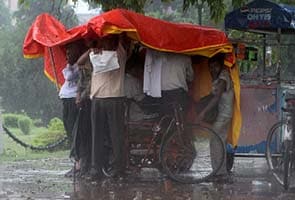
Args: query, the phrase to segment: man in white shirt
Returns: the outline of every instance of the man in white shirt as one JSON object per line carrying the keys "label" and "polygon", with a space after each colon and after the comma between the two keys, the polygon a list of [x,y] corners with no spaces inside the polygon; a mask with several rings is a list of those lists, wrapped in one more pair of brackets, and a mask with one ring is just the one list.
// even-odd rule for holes
{"label": "man in white shirt", "polygon": [[79,78],[79,69],[77,64],[76,63],[77,59],[81,56],[81,51],[78,43],[73,42],[73,43],[68,44],[66,47],[66,55],[68,64],[67,65],[62,71],[65,81],[60,90],[59,95],[63,103],[63,121],[67,136],[71,146],[72,140],[72,132],[77,115],[78,111],[76,104],[75,99],[77,95],[77,85]]}
{"label": "man in white shirt", "polygon": [[[157,50],[148,49],[146,55],[144,77],[144,92],[150,97],[154,97],[159,103],[163,104],[161,112],[167,113],[171,109],[167,105],[172,102],[178,102],[182,107],[186,106],[188,87],[187,82],[193,81],[193,74],[191,57],[187,55],[181,54],[172,53],[156,51]],[[151,100],[154,102],[155,99]]]}
{"label": "man in white shirt", "polygon": [[[60,90],[59,95],[63,103],[63,122],[64,126],[69,142],[69,146],[71,146],[73,141],[73,137],[72,133],[76,120],[78,113],[78,108],[76,104],[77,89],[77,85],[79,78],[79,69],[76,63],[78,59],[82,54],[84,50],[82,45],[82,41],[76,41],[66,45],[66,56],[68,64],[66,66],[62,71],[65,81]],[[74,169],[71,170],[65,174],[66,178],[72,176],[74,172]]]}

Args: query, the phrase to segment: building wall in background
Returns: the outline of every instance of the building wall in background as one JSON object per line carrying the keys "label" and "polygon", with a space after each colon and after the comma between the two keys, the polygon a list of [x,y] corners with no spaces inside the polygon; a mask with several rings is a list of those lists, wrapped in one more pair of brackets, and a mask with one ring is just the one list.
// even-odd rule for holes
{"label": "building wall in background", "polygon": [[18,0],[4,0],[4,2],[11,11],[16,11],[18,7],[17,6]]}

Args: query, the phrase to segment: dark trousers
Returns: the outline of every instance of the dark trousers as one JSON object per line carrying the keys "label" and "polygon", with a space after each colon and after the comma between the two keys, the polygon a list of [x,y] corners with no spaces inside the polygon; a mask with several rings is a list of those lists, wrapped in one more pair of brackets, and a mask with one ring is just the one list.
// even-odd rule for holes
{"label": "dark trousers", "polygon": [[188,97],[187,93],[184,89],[180,88],[179,89],[167,90],[161,92],[162,97],[160,98],[155,98],[150,96],[146,96],[141,103],[145,106],[144,107],[143,109],[145,110],[149,109],[149,104],[159,104],[159,105],[152,108],[151,112],[159,112],[163,114],[172,114],[173,112],[172,102],[173,103],[179,103],[182,107],[185,110],[187,106]]}
{"label": "dark trousers", "polygon": [[63,105],[63,122],[66,133],[68,138],[69,144],[71,147],[73,139],[72,133],[73,129],[78,113],[78,109],[75,102],[75,98],[64,98],[62,99]]}
{"label": "dark trousers", "polygon": [[76,161],[77,160],[80,160],[81,174],[85,173],[89,171],[90,170],[91,160],[91,147],[92,143],[91,124],[91,99],[87,99],[82,102],[81,101],[81,105],[74,129],[73,128],[74,139],[73,143],[70,157],[74,157]]}
{"label": "dark trousers", "polygon": [[162,91],[162,96],[161,103],[163,104],[163,108],[162,112],[166,113],[169,112],[173,111],[173,109],[171,107],[171,103],[177,103],[181,105],[184,110],[186,110],[188,98],[187,92],[184,89],[180,88],[178,89],[168,90]]}
{"label": "dark trousers", "polygon": [[112,146],[113,160],[112,164],[115,171],[120,172],[124,171],[125,167],[124,138],[124,133],[125,129],[124,124],[124,98],[120,97],[114,98],[94,98],[92,101],[91,113],[92,125],[92,168],[93,168],[92,172],[94,171],[99,174],[101,174],[101,170],[103,166],[108,159],[108,149],[105,144],[105,140],[109,138],[111,142]]}

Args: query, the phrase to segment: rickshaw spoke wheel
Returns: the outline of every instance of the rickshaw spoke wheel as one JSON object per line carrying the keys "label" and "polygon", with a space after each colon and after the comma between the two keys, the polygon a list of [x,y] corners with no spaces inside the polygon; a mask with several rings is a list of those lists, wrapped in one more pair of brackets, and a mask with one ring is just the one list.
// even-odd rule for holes
{"label": "rickshaw spoke wheel", "polygon": [[169,150],[167,147],[165,153],[166,164],[173,173],[179,173],[189,169],[191,167],[193,159],[193,156],[191,151],[188,151],[188,148],[186,148],[179,142],[179,138],[178,135],[174,135],[176,136],[171,139]]}
{"label": "rickshaw spoke wheel", "polygon": [[[223,143],[220,137],[216,133],[209,129],[205,127],[199,125],[193,124],[195,125],[186,126],[185,133],[179,133],[176,131],[164,140],[160,153],[160,157],[162,165],[164,170],[170,178],[176,181],[183,183],[198,183],[206,180],[216,173],[223,163],[224,157],[223,157],[218,160],[213,160],[211,156],[212,152],[210,152],[210,144],[214,143],[215,151],[222,152],[220,153],[224,156],[225,152],[225,148]],[[213,168],[212,164],[213,161],[215,163]],[[188,140],[187,136],[189,136],[189,140]]]}
{"label": "rickshaw spoke wheel", "polygon": [[266,151],[266,155],[267,163],[272,174],[277,182],[283,186],[286,190],[290,187],[295,187],[295,176],[293,164],[294,154],[290,148],[292,148],[291,141],[287,140],[284,141],[285,132],[288,125],[284,120],[273,125],[268,134],[267,138]]}

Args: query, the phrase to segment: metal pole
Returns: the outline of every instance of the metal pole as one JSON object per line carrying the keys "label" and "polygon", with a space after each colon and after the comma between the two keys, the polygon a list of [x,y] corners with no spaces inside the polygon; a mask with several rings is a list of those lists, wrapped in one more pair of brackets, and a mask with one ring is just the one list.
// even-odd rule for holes
{"label": "metal pole", "polygon": [[280,84],[281,76],[281,30],[279,27],[277,36],[278,44],[278,55],[277,70],[277,77],[279,81],[279,85]]}
{"label": "metal pole", "polygon": [[54,75],[56,88],[58,92],[60,89],[60,88],[58,84],[58,80],[57,73],[56,71],[54,58],[52,48],[50,47],[48,47],[50,56],[52,70]]}
{"label": "metal pole", "polygon": [[266,34],[263,34],[263,78],[265,76],[266,66]]}
{"label": "metal pole", "polygon": [[[2,122],[1,109],[0,111],[0,156],[3,152],[3,148],[4,150],[3,145],[4,145],[3,138],[3,131]],[[0,107],[1,108],[1,105]]]}
{"label": "metal pole", "polygon": [[[279,102],[278,105],[280,108],[278,108],[279,112],[279,120],[282,120],[284,116],[282,111],[281,111],[281,107],[284,105],[283,100],[284,102],[284,98],[281,98],[284,96],[282,96],[284,92],[286,89],[283,88],[281,82],[281,68],[282,70],[281,61],[281,28],[278,28],[278,33],[277,37],[278,43],[278,58],[277,75],[278,80],[277,89],[277,97],[278,97],[277,102]],[[279,94],[281,96],[278,96]]]}

